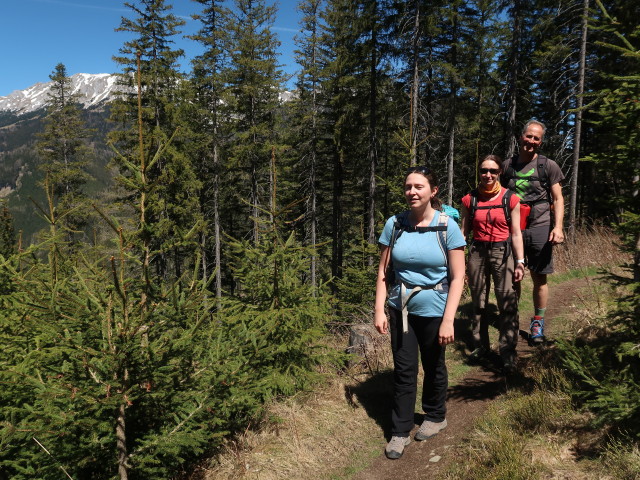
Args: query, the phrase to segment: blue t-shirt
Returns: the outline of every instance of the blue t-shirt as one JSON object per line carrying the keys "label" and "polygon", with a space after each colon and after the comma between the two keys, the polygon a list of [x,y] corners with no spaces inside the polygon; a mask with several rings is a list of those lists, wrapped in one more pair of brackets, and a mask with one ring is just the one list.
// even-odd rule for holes
{"label": "blue t-shirt", "polygon": [[[406,285],[432,286],[442,282],[447,276],[447,269],[445,265],[445,259],[438,242],[438,232],[403,231],[396,241],[392,251],[392,258],[397,284],[391,287],[389,294],[389,305],[394,308],[400,310],[401,306],[399,280]],[[409,313],[425,317],[441,317],[444,312],[448,293],[430,289],[418,291],[407,303],[407,309]],[[447,225],[447,250],[452,250],[466,245],[465,240],[456,222],[449,218]],[[380,244],[389,246],[396,215],[387,220],[379,239]],[[430,226],[438,226],[439,215],[435,214]]]}

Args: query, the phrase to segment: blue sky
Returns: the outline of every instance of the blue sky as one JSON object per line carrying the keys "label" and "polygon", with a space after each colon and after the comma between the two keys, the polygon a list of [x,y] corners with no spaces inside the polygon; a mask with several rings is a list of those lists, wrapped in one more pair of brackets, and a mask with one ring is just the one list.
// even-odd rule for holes
{"label": "blue sky", "polygon": [[[16,90],[22,90],[36,83],[49,81],[49,76],[59,62],[65,64],[69,76],[77,73],[114,73],[120,71],[111,58],[128,38],[128,32],[115,32],[122,16],[133,18],[132,11],[124,7],[124,0],[2,0],[2,14],[0,22],[0,45],[4,46],[1,58],[3,67],[0,73],[0,96],[5,96]],[[274,2],[267,0],[267,4],[276,3],[279,10],[273,28],[281,43],[280,62],[286,66],[284,71],[293,71],[296,67],[293,58],[293,38],[299,27],[295,0],[281,0]],[[193,33],[198,29],[199,23],[191,19],[189,15],[199,12],[201,5],[191,0],[166,0],[174,7],[172,12],[185,20],[184,33]],[[185,50],[186,54],[180,62],[183,69],[189,70],[189,59],[200,51],[198,45],[191,41],[176,38],[176,45]]]}

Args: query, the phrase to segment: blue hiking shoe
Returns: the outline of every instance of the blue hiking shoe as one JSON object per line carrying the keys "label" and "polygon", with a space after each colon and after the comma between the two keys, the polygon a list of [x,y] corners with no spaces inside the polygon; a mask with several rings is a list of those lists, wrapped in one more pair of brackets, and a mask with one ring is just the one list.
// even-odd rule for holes
{"label": "blue hiking shoe", "polygon": [[529,339],[532,344],[540,344],[545,341],[544,330],[544,319],[539,316],[535,316],[531,319],[530,328],[530,335]]}

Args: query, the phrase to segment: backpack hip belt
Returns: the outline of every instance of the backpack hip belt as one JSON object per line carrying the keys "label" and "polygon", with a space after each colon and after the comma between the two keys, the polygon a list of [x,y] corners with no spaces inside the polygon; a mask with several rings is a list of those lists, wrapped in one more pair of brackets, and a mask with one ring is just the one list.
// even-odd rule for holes
{"label": "backpack hip belt", "polygon": [[511,235],[507,240],[494,242],[477,240],[472,240],[472,245],[482,249],[487,252],[497,247],[498,248],[504,247],[504,251],[502,261],[503,265],[512,253]]}
{"label": "backpack hip belt", "polygon": [[446,277],[443,281],[435,285],[427,286],[419,286],[407,285],[402,282],[399,282],[403,328],[403,332],[404,334],[408,333],[408,316],[407,303],[414,295],[423,290],[433,290],[448,293],[448,281]]}
{"label": "backpack hip belt", "polygon": [[474,245],[482,248],[491,249],[495,247],[500,247],[507,246],[511,241],[510,237],[509,239],[501,241],[494,241],[496,242],[491,241],[473,240],[472,243]]}

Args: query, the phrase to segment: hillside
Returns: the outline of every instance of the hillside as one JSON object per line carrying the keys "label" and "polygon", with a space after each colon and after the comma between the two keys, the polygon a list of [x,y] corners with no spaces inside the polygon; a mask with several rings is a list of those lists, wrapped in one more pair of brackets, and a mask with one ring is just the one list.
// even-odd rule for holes
{"label": "hillside", "polygon": [[[21,91],[17,91],[6,97],[0,97],[0,198],[5,198],[14,217],[16,230],[23,230],[23,241],[28,242],[33,234],[45,226],[30,198],[42,205],[44,201],[44,196],[41,186],[42,174],[38,168],[38,158],[35,147],[37,136],[43,129],[43,123],[46,113],[44,108],[50,83],[40,83]],[[84,120],[87,127],[94,131],[90,141],[94,156],[88,171],[94,180],[87,185],[87,192],[92,193],[98,192],[111,185],[112,173],[106,168],[112,154],[105,142],[106,135],[110,127],[107,121],[109,114],[108,100],[114,95],[115,75],[97,75],[77,74],[72,77],[72,88],[84,109]]]}

